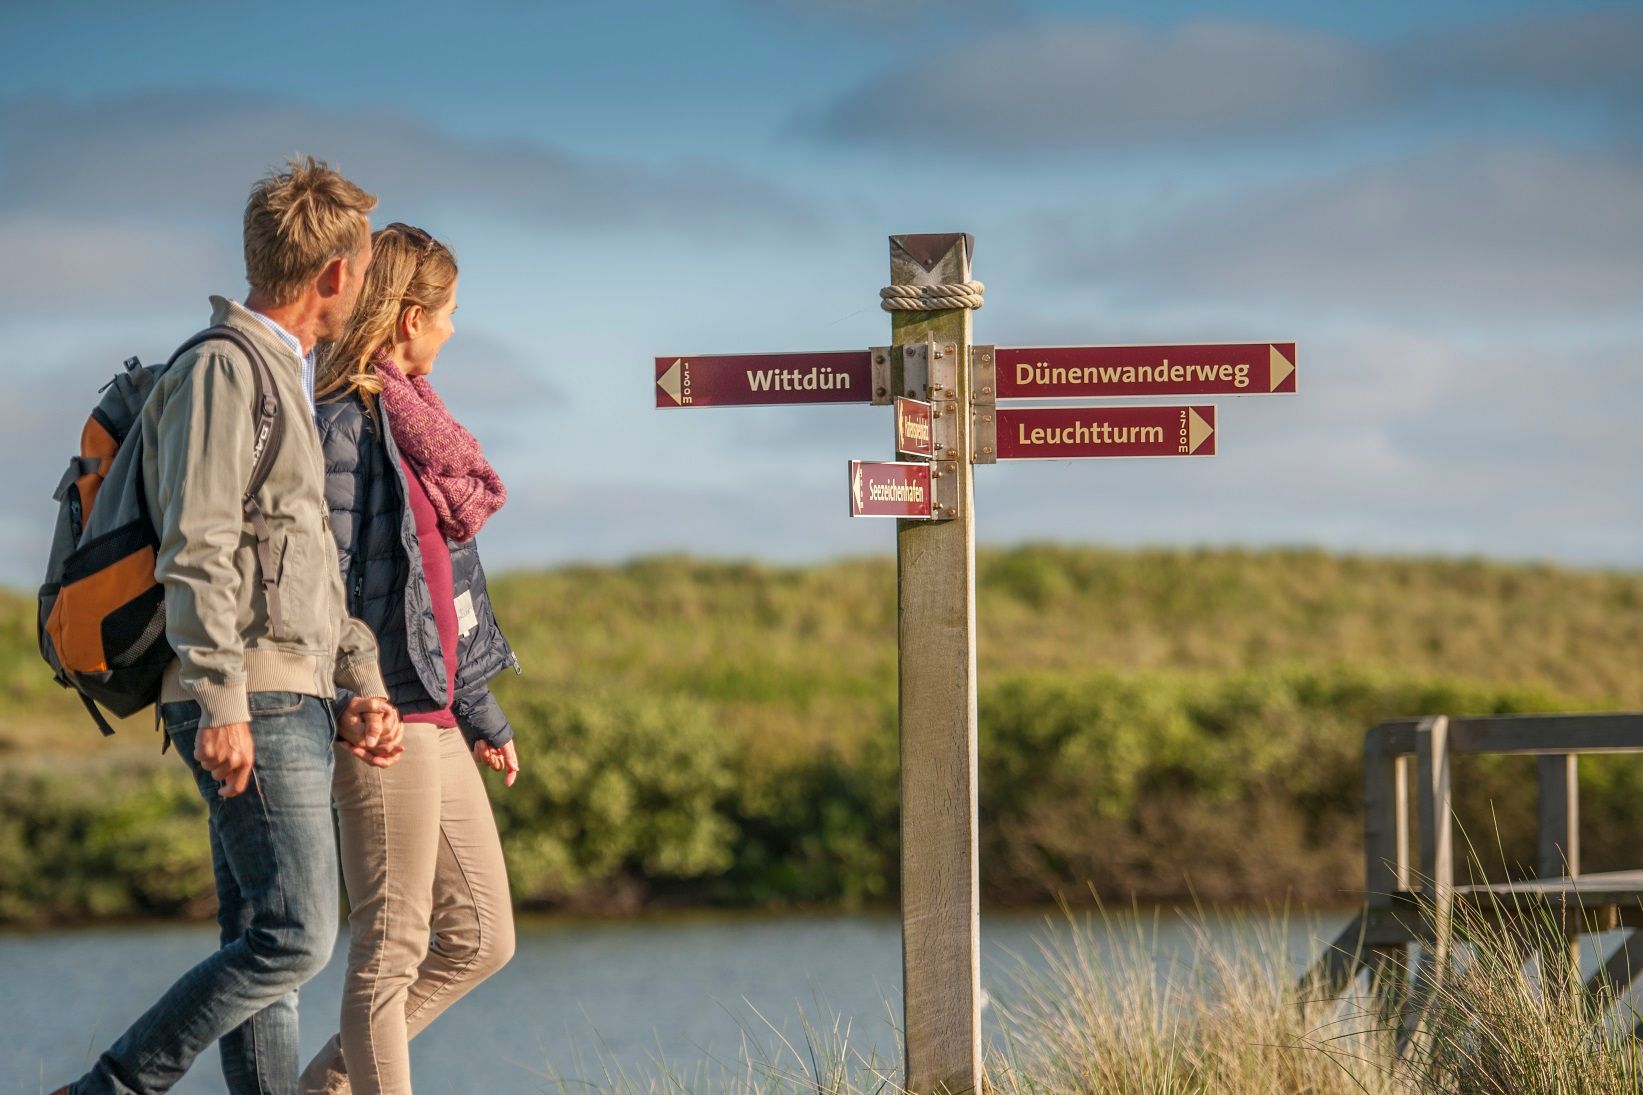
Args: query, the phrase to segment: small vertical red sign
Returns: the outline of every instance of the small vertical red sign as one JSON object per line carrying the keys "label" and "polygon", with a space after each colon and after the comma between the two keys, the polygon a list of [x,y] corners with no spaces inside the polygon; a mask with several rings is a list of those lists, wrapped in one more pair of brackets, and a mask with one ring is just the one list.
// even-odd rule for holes
{"label": "small vertical red sign", "polygon": [[896,397],[894,404],[897,446],[898,453],[903,456],[928,458],[933,456],[933,411],[930,403],[904,397]]}

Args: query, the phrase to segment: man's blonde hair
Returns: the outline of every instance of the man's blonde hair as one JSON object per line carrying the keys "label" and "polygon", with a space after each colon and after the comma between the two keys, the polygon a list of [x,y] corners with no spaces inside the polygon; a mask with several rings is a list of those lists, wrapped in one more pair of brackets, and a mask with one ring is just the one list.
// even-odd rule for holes
{"label": "man's blonde hair", "polygon": [[289,304],[331,259],[357,254],[369,239],[368,217],[378,200],[318,159],[310,156],[291,160],[283,173],[271,171],[252,188],[244,213],[244,244],[247,279],[252,290],[270,294],[274,304]]}

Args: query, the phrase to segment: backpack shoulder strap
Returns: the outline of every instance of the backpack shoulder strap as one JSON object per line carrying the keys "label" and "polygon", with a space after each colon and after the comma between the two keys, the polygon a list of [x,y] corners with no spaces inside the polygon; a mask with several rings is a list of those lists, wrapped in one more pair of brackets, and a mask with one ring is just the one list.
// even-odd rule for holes
{"label": "backpack shoulder strap", "polygon": [[205,342],[220,339],[230,342],[247,355],[252,364],[254,432],[252,470],[242,497],[242,508],[257,540],[257,554],[272,633],[277,636],[284,633],[282,608],[271,549],[271,534],[256,496],[266,482],[283,442],[284,425],[278,391],[272,372],[260,350],[244,333],[230,326],[219,325],[204,330],[191,337],[172,356],[167,367],[183,353]]}
{"label": "backpack shoulder strap", "polygon": [[[115,735],[115,730],[97,707],[94,701],[78,688],[73,688],[75,693],[98,726],[103,736],[108,737]],[[158,712],[158,704],[155,708]]]}

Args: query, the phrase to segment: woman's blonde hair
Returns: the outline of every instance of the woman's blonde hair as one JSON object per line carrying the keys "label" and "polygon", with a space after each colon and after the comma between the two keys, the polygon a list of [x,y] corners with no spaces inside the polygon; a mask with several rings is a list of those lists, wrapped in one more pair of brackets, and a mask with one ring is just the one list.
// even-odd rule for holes
{"label": "woman's blonde hair", "polygon": [[409,308],[417,305],[430,314],[446,304],[454,290],[458,269],[452,250],[422,229],[396,222],[377,230],[372,237],[372,257],[361,292],[344,334],[324,350],[317,369],[315,398],[358,393],[369,399],[381,391],[373,360],[377,353],[393,344],[401,319]]}

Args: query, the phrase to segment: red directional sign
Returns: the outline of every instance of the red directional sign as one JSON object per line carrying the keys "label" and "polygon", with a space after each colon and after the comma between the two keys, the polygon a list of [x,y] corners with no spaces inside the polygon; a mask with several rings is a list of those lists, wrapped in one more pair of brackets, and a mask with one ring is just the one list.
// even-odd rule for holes
{"label": "red directional sign", "polygon": [[900,455],[927,458],[933,456],[933,409],[930,403],[904,397],[897,397],[894,403],[897,450]]}
{"label": "red directional sign", "polygon": [[850,461],[849,469],[851,516],[858,517],[933,518],[931,468],[928,463]]}
{"label": "red directional sign", "polygon": [[870,354],[864,351],[664,357],[655,357],[656,407],[677,407],[847,403],[870,403],[873,395]]}
{"label": "red directional sign", "polygon": [[1167,407],[1100,407],[1000,408],[995,412],[998,459],[1044,459],[1173,456],[1212,456],[1216,454],[1215,406]]}
{"label": "red directional sign", "polygon": [[997,399],[1203,395],[1291,394],[1296,391],[1296,348],[1294,343],[1262,343],[1254,344],[1224,344],[1015,348],[1002,347],[995,350]]}

